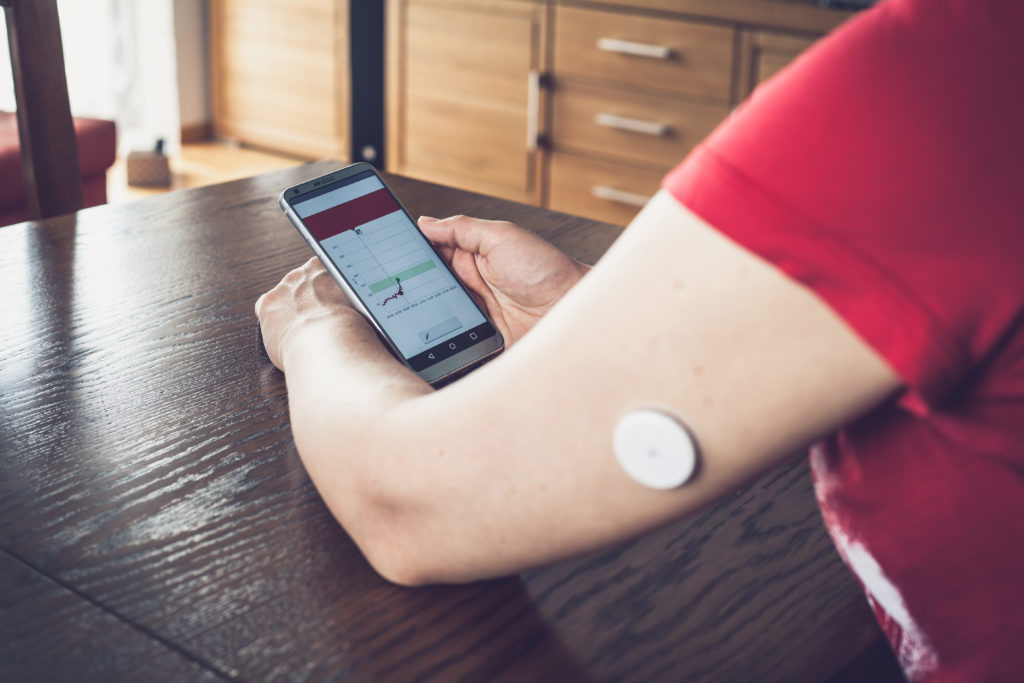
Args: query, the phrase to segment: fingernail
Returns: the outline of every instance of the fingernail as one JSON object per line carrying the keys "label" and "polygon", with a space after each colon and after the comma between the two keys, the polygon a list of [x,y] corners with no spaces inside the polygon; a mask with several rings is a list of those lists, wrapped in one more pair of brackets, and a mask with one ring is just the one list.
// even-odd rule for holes
{"label": "fingernail", "polygon": [[433,223],[438,222],[439,219],[433,217],[427,216],[420,216],[419,219],[420,222],[424,222]]}

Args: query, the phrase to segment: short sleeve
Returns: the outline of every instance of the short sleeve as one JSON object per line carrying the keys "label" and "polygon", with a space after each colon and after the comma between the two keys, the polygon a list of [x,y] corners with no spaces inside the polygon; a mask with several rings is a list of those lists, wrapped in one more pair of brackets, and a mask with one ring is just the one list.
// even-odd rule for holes
{"label": "short sleeve", "polygon": [[1017,35],[1024,26],[1022,3],[944,0],[890,0],[848,22],[759,89],[663,182],[678,200],[724,234],[814,291],[903,378],[908,388],[905,404],[924,411],[940,402],[994,351],[1024,316],[1024,74],[1024,41]]}

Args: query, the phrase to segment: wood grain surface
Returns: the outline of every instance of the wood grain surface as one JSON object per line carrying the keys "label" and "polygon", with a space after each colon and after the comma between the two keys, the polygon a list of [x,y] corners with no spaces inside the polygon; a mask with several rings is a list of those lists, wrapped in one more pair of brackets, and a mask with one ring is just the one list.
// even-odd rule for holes
{"label": "wood grain surface", "polygon": [[[20,677],[38,681],[69,680],[150,680],[158,671],[165,680],[216,681],[221,679],[198,663],[144,633],[8,555],[0,551],[0,656],[6,681]],[[14,672],[32,675],[14,676]]]}
{"label": "wood grain surface", "polygon": [[[0,680],[199,680],[205,676],[245,680],[811,681],[827,679],[879,635],[859,589],[834,552],[820,521],[804,459],[773,472],[705,513],[623,546],[519,576],[460,587],[399,588],[380,580],[327,511],[300,465],[289,429],[283,376],[259,352],[253,310],[254,300],[310,253],[275,204],[281,189],[335,167],[324,161],[258,177],[0,229],[0,609]],[[594,262],[619,233],[614,226],[393,176],[393,188],[414,215],[466,214],[516,220],[582,259]]]}

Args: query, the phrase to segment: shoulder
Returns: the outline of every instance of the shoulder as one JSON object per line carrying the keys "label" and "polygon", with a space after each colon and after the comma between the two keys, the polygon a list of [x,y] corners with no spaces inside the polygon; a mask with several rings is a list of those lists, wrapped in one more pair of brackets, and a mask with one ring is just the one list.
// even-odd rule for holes
{"label": "shoulder", "polygon": [[[1009,86],[1020,78],[1009,74],[1024,61],[1024,41],[1010,39],[1013,23],[1000,13],[1021,15],[1020,3],[892,0],[849,22],[764,86],[692,156],[666,179],[666,187],[683,203],[721,231],[815,291],[896,368],[908,385],[928,402],[939,401],[963,381],[1005,335],[1022,309],[1024,237],[1018,218],[1024,214],[1024,195],[1014,189],[1024,186],[1024,89]],[[985,286],[996,278],[1004,284],[996,291]]]}

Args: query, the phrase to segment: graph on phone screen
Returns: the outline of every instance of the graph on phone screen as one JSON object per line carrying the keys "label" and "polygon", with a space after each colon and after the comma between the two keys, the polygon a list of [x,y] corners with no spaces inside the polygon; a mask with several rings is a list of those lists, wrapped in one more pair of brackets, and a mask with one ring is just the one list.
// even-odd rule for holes
{"label": "graph on phone screen", "polygon": [[366,224],[347,233],[326,247],[328,252],[345,270],[352,284],[363,289],[365,301],[374,303],[389,315],[394,315],[409,306],[439,293],[450,284],[437,266],[434,255],[425,248],[420,238],[408,229],[408,219],[399,211]]}
{"label": "graph on phone screen", "polygon": [[378,178],[370,176],[295,205],[295,209],[328,256],[373,315],[408,358],[484,322],[484,318]]}

